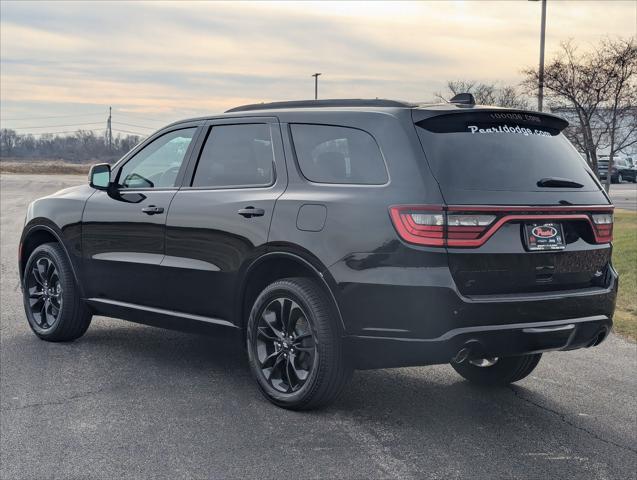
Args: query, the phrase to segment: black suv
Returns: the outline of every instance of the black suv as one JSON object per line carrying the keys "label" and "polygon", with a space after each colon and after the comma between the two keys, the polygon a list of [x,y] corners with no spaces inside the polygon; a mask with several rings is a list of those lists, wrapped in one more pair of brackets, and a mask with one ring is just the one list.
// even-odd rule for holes
{"label": "black suv", "polygon": [[461,376],[478,384],[501,385],[523,379],[535,368],[543,352],[597,346],[611,330],[618,278],[611,264],[613,206],[591,170],[561,133],[568,123],[553,115],[477,106],[467,94],[448,104],[426,106],[386,100],[333,100],[273,103],[237,107],[221,115],[173,123],[152,135],[114,165],[94,165],[88,185],[69,188],[30,204],[19,252],[25,308],[30,327],[44,341],[70,341],[82,336],[95,314],[183,330],[237,332],[245,343],[251,369],[262,392],[274,403],[285,408],[308,409],[330,402],[342,390],[353,369],[378,368],[451,363]]}

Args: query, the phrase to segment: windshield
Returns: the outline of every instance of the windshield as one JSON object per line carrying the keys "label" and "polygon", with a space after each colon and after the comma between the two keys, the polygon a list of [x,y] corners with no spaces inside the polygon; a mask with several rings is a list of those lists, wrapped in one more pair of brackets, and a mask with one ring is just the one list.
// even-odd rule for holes
{"label": "windshield", "polygon": [[[417,130],[429,165],[442,188],[464,190],[543,191],[556,187],[539,186],[538,182],[547,179],[561,179],[580,184],[578,191],[598,191],[597,185],[591,176],[583,159],[561,132],[567,123],[555,118],[514,112],[502,112],[498,111],[440,115],[428,118],[417,123]],[[552,182],[559,188],[566,188],[558,182]]]}

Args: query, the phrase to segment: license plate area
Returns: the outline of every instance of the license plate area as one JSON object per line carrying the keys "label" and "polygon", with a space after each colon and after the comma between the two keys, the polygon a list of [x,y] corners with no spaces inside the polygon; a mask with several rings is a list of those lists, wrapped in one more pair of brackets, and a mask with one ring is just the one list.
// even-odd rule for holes
{"label": "license plate area", "polygon": [[564,238],[563,227],[561,223],[551,222],[530,222],[524,224],[524,233],[526,248],[531,251],[560,250],[565,249],[565,242]]}

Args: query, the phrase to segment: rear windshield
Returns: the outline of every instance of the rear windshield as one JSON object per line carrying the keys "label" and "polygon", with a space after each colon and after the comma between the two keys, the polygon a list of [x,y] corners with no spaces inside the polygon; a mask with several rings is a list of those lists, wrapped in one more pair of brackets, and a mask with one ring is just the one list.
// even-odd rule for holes
{"label": "rear windshield", "polygon": [[597,191],[598,187],[586,168],[586,163],[560,131],[568,124],[557,118],[525,113],[497,111],[439,115],[417,122],[417,130],[428,161],[434,175],[443,188],[467,190],[543,191],[556,188],[537,186],[540,180],[548,178],[566,179],[582,185],[577,191]]}

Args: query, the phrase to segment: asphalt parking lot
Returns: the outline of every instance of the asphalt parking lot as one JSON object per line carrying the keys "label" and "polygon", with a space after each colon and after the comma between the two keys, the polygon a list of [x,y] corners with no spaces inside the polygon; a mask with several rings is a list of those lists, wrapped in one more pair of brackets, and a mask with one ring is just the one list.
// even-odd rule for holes
{"label": "asphalt parking lot", "polygon": [[624,183],[620,184],[615,184],[611,185],[610,197],[617,208],[625,209],[633,211],[637,211],[637,184],[631,183]]}
{"label": "asphalt parking lot", "polygon": [[97,316],[85,337],[71,344],[51,344],[38,340],[29,330],[22,309],[16,262],[17,246],[26,206],[32,199],[85,180],[83,176],[3,175],[0,179],[1,204],[0,435],[0,479],[85,478],[379,478],[636,478],[637,462],[637,345],[612,335],[602,346],[593,349],[547,354],[531,376],[514,387],[490,390],[468,385],[448,366],[358,372],[340,400],[327,410],[305,413],[288,412],[274,407],[261,397],[249,373],[243,353],[231,342],[146,327]]}

